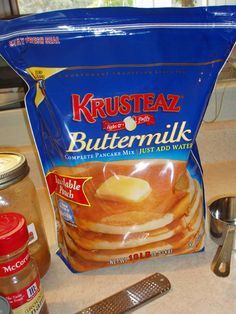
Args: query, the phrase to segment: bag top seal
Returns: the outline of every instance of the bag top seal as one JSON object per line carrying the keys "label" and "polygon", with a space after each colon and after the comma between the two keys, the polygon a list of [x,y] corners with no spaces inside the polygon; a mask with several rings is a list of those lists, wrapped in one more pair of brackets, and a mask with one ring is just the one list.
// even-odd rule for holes
{"label": "bag top seal", "polygon": [[[76,9],[49,12],[16,18],[14,20],[0,21],[0,40],[4,40],[15,36],[27,34],[29,31],[31,34],[46,33],[53,33],[86,32],[94,32],[94,29],[101,29],[104,31],[109,31],[109,29],[120,29],[163,28],[224,28],[236,28],[236,6],[218,6],[216,7],[182,8],[165,8],[161,9],[157,8],[152,9],[148,8],[143,9],[139,8],[124,7],[114,8],[104,8]],[[65,25],[62,26],[63,21],[65,21]]]}

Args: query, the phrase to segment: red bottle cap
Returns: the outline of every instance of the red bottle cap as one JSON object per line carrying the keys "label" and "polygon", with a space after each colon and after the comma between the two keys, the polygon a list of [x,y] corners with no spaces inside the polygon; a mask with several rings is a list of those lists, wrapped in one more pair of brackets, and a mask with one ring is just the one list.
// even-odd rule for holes
{"label": "red bottle cap", "polygon": [[29,237],[25,218],[21,214],[15,213],[2,213],[4,214],[0,214],[0,256],[10,254],[24,246],[28,241]]}

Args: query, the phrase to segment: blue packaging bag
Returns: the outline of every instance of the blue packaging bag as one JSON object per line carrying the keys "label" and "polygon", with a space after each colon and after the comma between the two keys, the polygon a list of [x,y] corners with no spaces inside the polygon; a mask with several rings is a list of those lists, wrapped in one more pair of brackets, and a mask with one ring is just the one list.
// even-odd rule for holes
{"label": "blue packaging bag", "polygon": [[204,250],[204,198],[201,166],[195,139],[217,77],[234,45],[236,37],[236,6],[221,6],[183,9],[102,8],[58,11],[22,17],[13,20],[0,22],[0,53],[9,64],[25,81],[29,87],[25,100],[28,115],[54,208],[58,239],[58,253],[72,271],[79,272],[101,267],[130,263],[147,258],[196,252]]}

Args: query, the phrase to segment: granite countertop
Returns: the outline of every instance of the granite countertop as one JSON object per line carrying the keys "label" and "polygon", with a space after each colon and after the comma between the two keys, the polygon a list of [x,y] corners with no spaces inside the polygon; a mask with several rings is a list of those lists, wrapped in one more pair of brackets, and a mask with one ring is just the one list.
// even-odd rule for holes
{"label": "granite countertop", "polygon": [[[154,273],[159,272],[166,276],[171,282],[172,288],[165,296],[158,298],[136,310],[135,313],[183,314],[188,313],[228,314],[233,313],[236,308],[236,253],[232,254],[231,272],[229,277],[225,278],[220,278],[214,275],[210,269],[210,264],[216,250],[217,246],[208,236],[208,229],[206,223],[206,247],[205,252],[187,255],[168,257],[143,261],[135,264],[112,267],[95,270],[79,274],[72,274],[60,259],[55,253],[55,236],[52,224],[52,215],[48,211],[44,216],[47,233],[52,254],[52,260],[50,268],[48,272],[42,280],[50,314],[74,313],[121,290]],[[204,165],[206,201],[208,203],[217,198],[224,195],[236,195],[236,161],[226,161],[224,162],[216,162]],[[41,195],[40,200],[45,210],[48,201],[44,191],[40,191]]]}

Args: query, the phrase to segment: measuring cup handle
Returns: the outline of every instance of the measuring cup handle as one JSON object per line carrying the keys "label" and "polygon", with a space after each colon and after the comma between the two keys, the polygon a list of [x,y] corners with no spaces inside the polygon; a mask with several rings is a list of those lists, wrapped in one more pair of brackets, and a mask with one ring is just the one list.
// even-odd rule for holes
{"label": "measuring cup handle", "polygon": [[214,273],[218,276],[222,277],[226,277],[228,276],[230,272],[230,268],[231,256],[233,245],[235,233],[235,227],[229,226],[228,226],[225,238],[222,246],[220,246],[212,263],[212,268]]}

